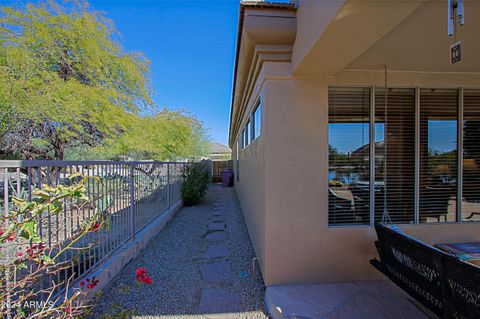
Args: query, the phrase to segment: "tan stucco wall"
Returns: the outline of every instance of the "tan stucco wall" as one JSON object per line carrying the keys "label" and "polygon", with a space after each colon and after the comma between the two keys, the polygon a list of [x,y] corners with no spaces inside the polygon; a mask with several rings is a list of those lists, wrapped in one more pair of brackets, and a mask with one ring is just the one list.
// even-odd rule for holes
{"label": "tan stucco wall", "polygon": [[[240,53],[239,77],[245,82],[235,88],[234,127],[243,127],[258,98],[262,95],[262,137],[239,152],[240,164],[240,178],[235,187],[256,253],[260,260],[266,285],[309,282],[331,282],[378,279],[383,276],[368,263],[376,254],[374,243],[376,237],[373,227],[328,228],[328,85],[384,86],[384,64],[390,61],[384,57],[394,58],[396,65],[389,68],[388,86],[456,87],[461,86],[480,88],[480,73],[466,72],[458,66],[448,66],[448,46],[444,60],[439,59],[429,65],[428,72],[420,72],[408,61],[417,59],[414,53],[386,54],[382,38],[390,31],[393,36],[403,39],[405,31],[401,23],[416,20],[421,13],[412,14],[419,7],[424,9],[432,4],[421,5],[425,0],[380,2],[364,2],[339,0],[330,2],[317,2],[301,1],[297,15],[296,34],[291,63],[282,58],[275,60]],[[446,224],[438,225],[401,226],[410,234],[431,243],[463,241],[479,241],[478,224]],[[243,41],[243,47],[258,50],[263,43]],[[470,45],[468,54],[476,57],[480,49]],[[256,26],[249,34],[267,29]],[[289,33],[294,29],[289,21]],[[472,59],[468,58],[464,61],[470,63]],[[267,38],[267,32],[260,33]]]}
{"label": "tan stucco wall", "polygon": [[[265,172],[264,149],[264,134],[265,130],[262,124],[261,136],[253,141],[243,150],[239,146],[239,181],[235,176],[235,190],[241,206],[243,214],[256,255],[259,259],[259,263],[263,273],[265,268],[263,262],[264,262],[265,242]],[[242,123],[242,127],[246,124],[248,116],[253,110],[260,96],[258,87],[245,113]],[[233,160],[234,174],[237,174],[236,146],[233,153]],[[262,109],[262,123],[263,123],[264,113]],[[235,142],[241,139],[241,133]]]}
{"label": "tan stucco wall", "polygon": [[[267,78],[264,84],[265,126],[267,130],[265,144],[265,186],[266,190],[265,243],[265,264],[264,277],[266,285],[306,282],[331,282],[378,279],[383,276],[368,263],[370,259],[376,256],[374,244],[376,237],[373,227],[352,227],[328,228],[328,198],[327,194],[328,150],[328,84],[363,85],[382,84],[382,73],[355,73],[341,74],[336,78],[304,78],[286,79]],[[478,225],[458,224],[436,225],[405,226],[406,231],[412,235],[431,243],[480,240]],[[480,86],[480,77],[463,75],[415,74],[392,74],[390,86],[416,85],[433,86],[455,85]],[[272,71],[283,67],[270,64],[268,68]]]}

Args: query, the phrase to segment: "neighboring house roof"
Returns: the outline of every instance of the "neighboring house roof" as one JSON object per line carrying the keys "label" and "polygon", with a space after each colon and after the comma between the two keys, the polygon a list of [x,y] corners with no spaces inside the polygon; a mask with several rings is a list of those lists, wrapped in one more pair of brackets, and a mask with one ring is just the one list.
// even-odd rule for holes
{"label": "neighboring house roof", "polygon": [[[297,7],[295,3],[270,2],[262,1],[241,1],[240,4],[239,22],[238,23],[237,38],[234,69],[232,91],[231,101],[230,116],[230,121],[229,136],[232,132],[231,129],[233,117],[234,107],[234,103],[237,80],[238,65],[240,48],[241,48],[241,42],[243,29],[244,15],[245,8],[273,9],[276,9],[292,11],[296,11]],[[229,137],[229,144],[231,141]]]}
{"label": "neighboring house roof", "polygon": [[210,153],[213,154],[229,154],[231,153],[231,149],[227,146],[216,142],[210,142]]}
{"label": "neighboring house roof", "polygon": [[[370,149],[370,144],[365,144],[356,150],[352,152],[351,156],[363,156],[367,154],[368,156]],[[375,152],[376,156],[381,155],[383,155],[384,149],[384,140],[375,142]]]}

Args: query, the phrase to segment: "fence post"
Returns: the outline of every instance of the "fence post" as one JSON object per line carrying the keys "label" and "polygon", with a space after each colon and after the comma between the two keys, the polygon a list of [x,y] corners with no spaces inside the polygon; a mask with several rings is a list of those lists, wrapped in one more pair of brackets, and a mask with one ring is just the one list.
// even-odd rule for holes
{"label": "fence post", "polygon": [[171,195],[170,178],[170,163],[167,163],[167,198],[168,208],[172,207],[171,206]]}
{"label": "fence post", "polygon": [[135,192],[134,171],[134,166],[131,162],[129,165],[130,169],[130,174],[129,172],[130,178],[130,207],[131,227],[131,234],[134,239],[136,233],[135,220]]}

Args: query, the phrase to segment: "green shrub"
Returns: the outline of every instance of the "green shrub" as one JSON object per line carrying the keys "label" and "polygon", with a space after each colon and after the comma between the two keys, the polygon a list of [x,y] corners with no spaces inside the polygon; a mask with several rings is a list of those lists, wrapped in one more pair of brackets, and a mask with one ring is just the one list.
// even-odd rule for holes
{"label": "green shrub", "polygon": [[185,206],[191,206],[197,203],[205,196],[208,189],[208,174],[205,168],[204,162],[197,163],[188,163],[183,173],[184,181],[181,188],[182,198],[183,202]]}

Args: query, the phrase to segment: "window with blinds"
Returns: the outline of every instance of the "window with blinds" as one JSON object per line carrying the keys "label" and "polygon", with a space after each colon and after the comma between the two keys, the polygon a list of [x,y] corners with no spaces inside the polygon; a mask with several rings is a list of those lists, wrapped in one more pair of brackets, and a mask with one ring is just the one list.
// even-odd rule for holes
{"label": "window with blinds", "polygon": [[462,221],[480,221],[480,132],[480,90],[464,90],[463,103],[463,172],[462,193],[463,197],[462,206]]}
{"label": "window with blinds", "polygon": [[456,221],[457,170],[458,112],[458,91],[450,89],[421,89],[420,94],[420,117],[419,121],[420,137],[419,149],[420,155],[419,206],[420,223]]}
{"label": "window with blinds", "polygon": [[369,189],[370,179],[369,132],[370,110],[370,88],[329,88],[329,118],[328,135],[329,151],[328,192],[329,224],[333,225],[350,224],[370,224],[370,198]]}
{"label": "window with blinds", "polygon": [[375,95],[375,198],[374,202],[375,212],[375,222],[390,221],[394,223],[414,223],[415,157],[415,89],[393,88],[389,89],[375,88]]}
{"label": "window with blinds", "polygon": [[[329,166],[328,175],[328,207],[329,225],[363,225],[375,222],[398,223],[438,223],[463,221],[468,222],[480,220],[480,89],[428,89],[390,88],[374,88],[375,95],[370,88],[329,88],[329,114],[328,137]],[[458,165],[461,158],[463,166]],[[370,166],[375,169],[371,173]],[[370,105],[372,97],[374,104]],[[373,214],[374,220],[369,219]]]}

